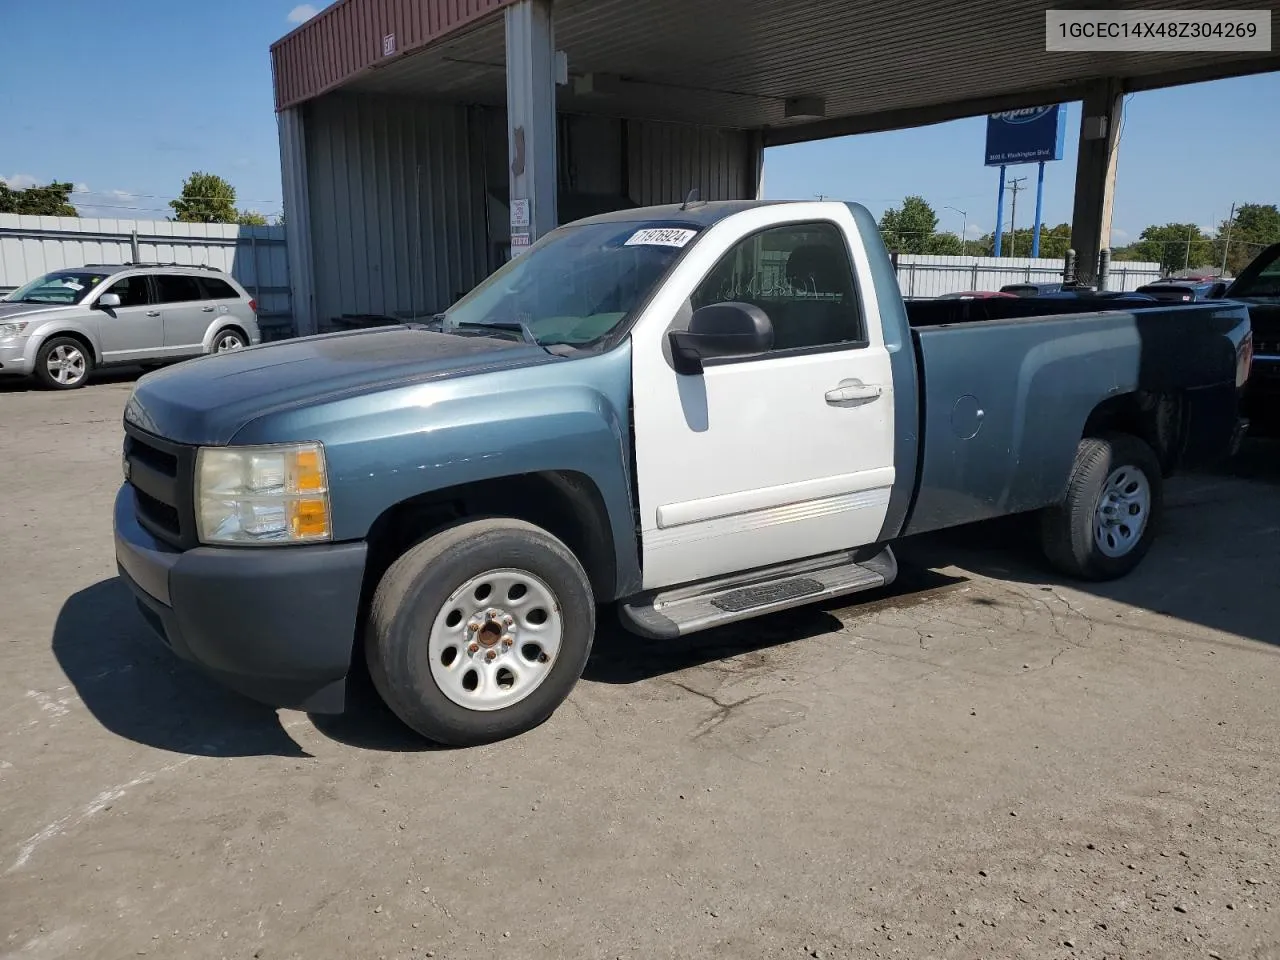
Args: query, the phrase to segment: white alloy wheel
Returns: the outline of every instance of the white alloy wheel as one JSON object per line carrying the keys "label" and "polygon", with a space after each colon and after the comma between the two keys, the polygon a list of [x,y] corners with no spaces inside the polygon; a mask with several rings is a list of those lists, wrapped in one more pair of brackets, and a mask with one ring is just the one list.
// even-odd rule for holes
{"label": "white alloy wheel", "polygon": [[48,355],[46,363],[50,378],[62,386],[72,386],[83,380],[87,372],[87,362],[83,349],[65,342],[57,345]]}
{"label": "white alloy wheel", "polygon": [[1106,556],[1114,558],[1125,556],[1138,544],[1146,527],[1151,511],[1151,486],[1144,472],[1133,465],[1123,465],[1112,470],[1104,483],[1095,513],[1094,536],[1098,549]]}
{"label": "white alloy wheel", "polygon": [[234,331],[223,331],[216,339],[214,345],[214,353],[219,353],[241,349],[245,347],[245,342],[242,336]]}
{"label": "white alloy wheel", "polygon": [[560,605],[550,587],[540,578],[524,570],[495,569],[470,578],[451,594],[432,623],[428,644],[432,677],[442,693],[456,704],[470,710],[489,711],[504,709],[527,698],[549,676],[561,646],[564,627]]}

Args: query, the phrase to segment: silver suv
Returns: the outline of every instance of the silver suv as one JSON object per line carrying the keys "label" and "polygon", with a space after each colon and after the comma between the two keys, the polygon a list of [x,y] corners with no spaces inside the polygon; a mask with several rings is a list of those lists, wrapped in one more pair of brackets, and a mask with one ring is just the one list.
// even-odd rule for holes
{"label": "silver suv", "polygon": [[0,375],[34,376],[53,390],[83,387],[94,367],[113,365],[156,365],[260,343],[255,301],[232,277],[212,268],[154,264],[89,265],[52,271],[0,298]]}

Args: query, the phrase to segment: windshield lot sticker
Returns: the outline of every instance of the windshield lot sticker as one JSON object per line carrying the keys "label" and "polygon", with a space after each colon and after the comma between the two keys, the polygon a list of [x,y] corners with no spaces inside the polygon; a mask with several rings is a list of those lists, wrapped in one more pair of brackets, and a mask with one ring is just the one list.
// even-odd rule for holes
{"label": "windshield lot sticker", "polygon": [[640,230],[626,240],[624,245],[652,245],[682,248],[695,236],[696,231],[691,229],[677,228],[649,228]]}

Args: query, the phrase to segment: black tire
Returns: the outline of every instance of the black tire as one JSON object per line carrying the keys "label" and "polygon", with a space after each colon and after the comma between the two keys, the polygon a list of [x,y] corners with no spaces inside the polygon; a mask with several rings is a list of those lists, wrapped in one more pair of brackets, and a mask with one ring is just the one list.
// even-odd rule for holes
{"label": "black tire", "polygon": [[[246,348],[250,345],[248,336],[239,327],[229,326],[219,330],[213,339],[211,351],[215,353],[227,352],[231,349],[241,349]],[[222,346],[224,342],[232,338],[238,341],[238,347],[231,348]]]}
{"label": "black tire", "polygon": [[[93,352],[82,342],[72,337],[56,336],[43,343],[36,354],[34,375],[39,383],[47,389],[66,390],[81,388],[87,383],[94,367]],[[64,356],[77,356],[82,362],[82,370],[74,380],[60,380],[50,366],[51,362],[56,362],[60,350]]]}
{"label": "black tire", "polygon": [[[1130,573],[1141,561],[1155,539],[1162,513],[1162,470],[1156,454],[1146,442],[1130,434],[1111,433],[1096,437],[1086,437],[1079,444],[1064,502],[1042,511],[1041,538],[1043,551],[1052,565],[1061,572],[1075,578],[1097,581],[1116,579]],[[1136,540],[1120,555],[1109,555],[1095,537],[1095,522],[1106,483],[1113,472],[1125,466],[1142,474],[1149,488],[1149,505]]]}
{"label": "black tire", "polygon": [[[383,576],[372,601],[365,640],[366,659],[374,686],[388,707],[407,725],[431,741],[450,746],[472,746],[516,736],[543,723],[567,697],[584,670],[594,639],[596,609],[590,582],[580,563],[563,543],[539,527],[513,519],[468,520],[438,532],[397,559]],[[437,683],[432,673],[428,644],[432,626],[451,596],[472,578],[497,569],[515,569],[535,575],[552,591],[562,622],[561,646],[546,677],[522,700],[496,710],[469,709],[450,698]]]}

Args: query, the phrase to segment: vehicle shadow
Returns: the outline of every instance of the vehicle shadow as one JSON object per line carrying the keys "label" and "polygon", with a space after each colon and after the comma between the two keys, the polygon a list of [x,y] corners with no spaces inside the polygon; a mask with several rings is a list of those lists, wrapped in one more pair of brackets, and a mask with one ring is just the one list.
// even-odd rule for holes
{"label": "vehicle shadow", "polygon": [[954,565],[985,577],[1015,582],[1058,585],[1280,648],[1280,619],[1276,615],[1274,598],[1280,597],[1280,488],[1280,441],[1250,441],[1238,456],[1216,470],[1172,479],[1166,487],[1165,510],[1160,535],[1139,567],[1123,579],[1100,583],[1076,581],[1054,573],[1039,552],[1033,520],[1015,518],[951,530],[914,539],[906,551],[913,562],[928,566]]}
{"label": "vehicle shadow", "polygon": [[[54,655],[85,706],[106,729],[137,743],[182,754],[222,757],[257,756],[305,757],[310,755],[290,737],[277,711],[226,689],[165,649],[138,613],[131,592],[117,576],[77,592],[65,602],[56,621],[52,642]],[[391,752],[417,752],[441,749],[410,730],[384,705],[374,689],[361,657],[357,657],[349,680],[346,712],[336,715],[307,714],[310,723],[327,738],[357,748]]]}
{"label": "vehicle shadow", "polygon": [[362,656],[357,652],[348,677],[346,707],[342,714],[309,714],[308,718],[317,730],[331,740],[360,749],[399,753],[428,752],[453,749],[447,746],[428,741],[405,724],[384,704],[373,685]]}
{"label": "vehicle shadow", "polygon": [[769,649],[776,649],[839,632],[845,626],[833,611],[849,609],[868,614],[889,605],[900,607],[926,602],[965,583],[966,579],[943,574],[911,562],[903,562],[900,554],[899,578],[888,588],[796,608],[667,641],[646,639],[630,634],[619,624],[615,611],[602,612],[593,650],[582,679],[606,684],[631,684],[721,660]]}
{"label": "vehicle shadow", "polygon": [[304,757],[308,755],[287,735],[276,712],[223,689],[175,657],[151,634],[122,579],[115,577],[99,582],[71,596],[59,611],[52,638],[52,652],[83,703],[98,721],[111,732],[144,745],[183,754],[218,757],[261,756]]}
{"label": "vehicle shadow", "polygon": [[[91,389],[95,386],[130,382],[135,381],[148,371],[140,367],[114,367],[107,370],[94,372],[82,389]],[[75,392],[73,391],[49,391],[33,377],[0,376],[0,393],[36,393]]]}

